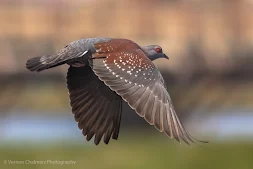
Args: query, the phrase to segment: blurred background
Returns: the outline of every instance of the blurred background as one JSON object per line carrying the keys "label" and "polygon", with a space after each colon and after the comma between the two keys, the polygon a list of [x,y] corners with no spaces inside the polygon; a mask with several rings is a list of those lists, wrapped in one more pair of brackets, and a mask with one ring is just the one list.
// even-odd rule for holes
{"label": "blurred background", "polygon": [[[208,168],[253,169],[253,164],[253,28],[253,0],[77,0],[73,1],[61,0],[0,0],[0,7],[0,141],[0,168],[90,168],[94,169],[103,168],[147,168],[196,169]],[[159,59],[155,63],[164,76],[177,111],[188,131],[196,138],[211,142],[205,145],[190,147],[169,139],[165,135],[160,133],[132,111],[127,105],[123,105],[123,115],[120,135],[118,141],[111,140],[109,145],[94,146],[93,142],[86,142],[77,126],[71,111],[65,81],[67,66],[60,67],[40,73],[30,73],[25,68],[26,60],[31,57],[54,53],[70,42],[79,39],[90,37],[114,37],[131,39],[140,45],[159,44],[171,60]],[[74,165],[60,165],[54,164],[40,165],[4,164],[4,160],[20,161],[29,160],[57,160],[61,161],[68,160],[77,161]]]}

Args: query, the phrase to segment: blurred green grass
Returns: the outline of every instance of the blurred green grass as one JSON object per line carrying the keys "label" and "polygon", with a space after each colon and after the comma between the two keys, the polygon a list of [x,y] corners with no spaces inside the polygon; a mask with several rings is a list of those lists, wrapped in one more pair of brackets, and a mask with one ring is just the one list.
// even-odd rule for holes
{"label": "blurred green grass", "polygon": [[[7,168],[9,169],[22,168],[27,169],[31,168],[50,169],[66,168],[99,169],[101,168],[106,169],[139,169],[143,168],[148,169],[162,169],[166,168],[175,169],[253,169],[253,144],[244,142],[242,143],[233,142],[225,143],[210,143],[199,146],[194,146],[190,147],[186,145],[178,143],[160,135],[159,133],[154,135],[140,134],[139,135],[130,133],[126,134],[124,132],[118,141],[111,141],[109,145],[102,144],[98,146],[93,145],[90,141],[88,144],[84,141],[80,143],[63,143],[56,140],[56,143],[40,145],[25,143],[19,143],[19,146],[8,144],[0,146],[0,168],[3,169]],[[44,160],[60,160],[58,161],[71,160],[76,161],[76,164],[72,165],[41,164],[37,165],[19,164],[4,164],[4,160],[22,161],[27,160],[35,160],[39,161]]]}

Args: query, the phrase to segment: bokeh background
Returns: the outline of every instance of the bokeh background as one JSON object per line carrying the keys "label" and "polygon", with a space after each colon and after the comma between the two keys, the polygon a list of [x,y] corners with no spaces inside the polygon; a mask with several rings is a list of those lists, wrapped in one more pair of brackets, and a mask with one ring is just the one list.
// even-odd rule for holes
{"label": "bokeh background", "polygon": [[[0,138],[0,168],[88,168],[92,169],[109,168],[131,168],[158,169],[162,168],[179,169],[225,169],[253,169],[253,36],[253,0],[74,0],[0,0]],[[210,141],[206,145],[190,147],[169,139],[149,125],[126,105],[123,105],[123,115],[120,135],[118,141],[112,140],[109,145],[102,145],[96,146],[91,142],[86,142],[75,122],[69,106],[69,101],[65,83],[67,65],[40,73],[30,73],[25,68],[26,60],[31,57],[53,53],[72,41],[89,37],[113,37],[130,39],[141,45],[159,44],[171,60],[159,59],[155,63],[164,76],[177,111],[188,131],[197,139]],[[52,160],[64,161],[69,160],[76,161],[75,165],[39,164],[19,164],[26,160],[35,161]],[[8,160],[17,161],[10,165]]]}

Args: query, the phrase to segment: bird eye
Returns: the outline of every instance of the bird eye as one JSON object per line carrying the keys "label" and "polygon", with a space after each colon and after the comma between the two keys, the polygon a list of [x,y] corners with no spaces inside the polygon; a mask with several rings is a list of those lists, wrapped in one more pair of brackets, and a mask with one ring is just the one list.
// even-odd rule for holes
{"label": "bird eye", "polygon": [[158,53],[162,53],[162,48],[157,46],[157,48],[156,46],[154,50]]}

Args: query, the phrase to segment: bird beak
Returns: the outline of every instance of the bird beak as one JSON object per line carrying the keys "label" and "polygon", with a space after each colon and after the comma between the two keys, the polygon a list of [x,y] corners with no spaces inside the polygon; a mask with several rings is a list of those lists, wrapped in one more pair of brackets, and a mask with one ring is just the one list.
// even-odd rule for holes
{"label": "bird beak", "polygon": [[168,56],[164,54],[164,56],[167,60],[168,59],[170,58]]}

